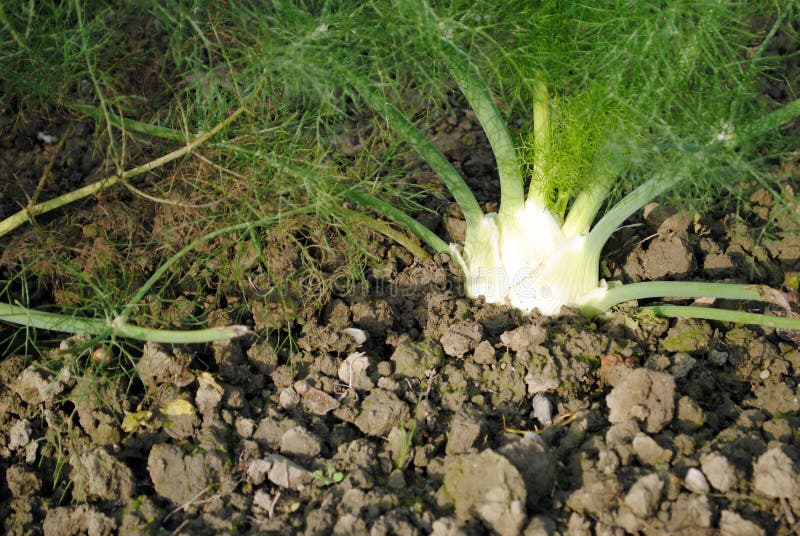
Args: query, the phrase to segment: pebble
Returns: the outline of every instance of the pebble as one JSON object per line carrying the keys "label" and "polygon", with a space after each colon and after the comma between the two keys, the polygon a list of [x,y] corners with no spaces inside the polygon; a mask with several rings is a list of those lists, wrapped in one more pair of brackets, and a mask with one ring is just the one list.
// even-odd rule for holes
{"label": "pebble", "polygon": [[790,499],[800,496],[800,472],[798,472],[798,465],[789,453],[789,447],[779,446],[770,449],[759,457],[754,464],[753,477],[754,486],[757,491],[769,497]]}
{"label": "pebble", "polygon": [[736,476],[733,464],[723,455],[716,453],[710,453],[701,457],[701,468],[708,481],[713,487],[721,492],[725,493],[732,489],[736,483]]}
{"label": "pebble", "polygon": [[699,469],[692,467],[687,472],[685,479],[686,486],[690,490],[697,493],[709,493],[710,489],[709,484],[704,475]]}

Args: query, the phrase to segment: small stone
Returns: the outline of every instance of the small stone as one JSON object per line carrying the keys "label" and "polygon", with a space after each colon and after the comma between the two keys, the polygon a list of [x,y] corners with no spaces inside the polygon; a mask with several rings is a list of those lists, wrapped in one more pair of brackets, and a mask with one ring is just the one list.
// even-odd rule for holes
{"label": "small stone", "polygon": [[29,444],[31,440],[32,428],[30,421],[23,419],[16,422],[9,430],[9,435],[8,448],[13,451],[18,449],[23,448]]}
{"label": "small stone", "polygon": [[682,430],[688,432],[692,432],[697,430],[704,426],[706,421],[706,417],[704,412],[700,406],[690,397],[684,396],[678,401],[677,416],[677,426]]}
{"label": "small stone", "polygon": [[648,433],[655,433],[660,431],[672,420],[674,411],[675,380],[671,375],[644,369],[636,369],[622,379],[606,398],[609,411],[609,420],[612,424],[632,419],[645,423],[645,428]]}
{"label": "small stone", "polygon": [[250,461],[246,469],[246,473],[251,482],[255,485],[261,485],[266,479],[273,464],[265,459],[259,458]]}
{"label": "small stone", "polygon": [[28,404],[33,406],[49,402],[64,391],[66,384],[70,378],[69,370],[65,367],[57,376],[53,377],[44,372],[37,369],[35,365],[31,365],[21,373],[17,381],[12,388],[22,400]]}
{"label": "small stone", "polygon": [[469,451],[483,439],[485,434],[484,430],[485,422],[476,411],[472,410],[468,405],[456,412],[450,423],[450,430],[445,451],[447,455],[463,454]]}
{"label": "small stone", "polygon": [[489,341],[483,340],[478,344],[473,353],[472,361],[481,365],[490,365],[496,363],[496,350]]}
{"label": "small stone", "polygon": [[22,464],[17,464],[8,468],[5,475],[5,481],[12,497],[19,498],[37,494],[41,491],[42,486],[42,482],[40,478],[32,468]]}
{"label": "small stone", "polygon": [[732,489],[736,483],[736,474],[733,464],[723,455],[716,453],[702,455],[700,462],[702,471],[711,485],[720,492],[725,493]]}
{"label": "small stone", "polygon": [[720,536],[762,536],[766,534],[765,530],[751,521],[745,519],[735,512],[728,510],[724,510],[721,514],[719,525]]}
{"label": "small stone", "polygon": [[502,343],[515,352],[530,348],[532,346],[539,346],[547,340],[547,335],[545,331],[541,326],[529,324],[517,328],[513,330],[504,332],[500,338]]}
{"label": "small stone", "polygon": [[321,451],[321,441],[316,437],[300,426],[296,426],[286,431],[282,436],[280,448],[281,453],[299,456],[312,457],[317,456]]}
{"label": "small stone", "polygon": [[452,517],[442,517],[433,522],[431,529],[431,536],[468,536],[468,532],[462,528]]}
{"label": "small stone", "polygon": [[672,355],[672,364],[669,368],[669,372],[677,379],[685,378],[695,365],[697,361],[687,353],[679,352]]}
{"label": "small stone", "polygon": [[631,488],[624,498],[624,504],[637,516],[643,519],[650,517],[654,512],[657,505],[659,504],[664,485],[663,481],[654,473],[641,477]]}
{"label": "small stone", "polygon": [[549,426],[552,422],[553,405],[549,398],[543,395],[535,395],[532,400],[533,412],[534,417],[544,426]]}
{"label": "small stone", "polygon": [[470,351],[474,350],[481,341],[483,337],[483,327],[480,323],[473,321],[464,321],[449,326],[449,328],[441,337],[440,342],[445,353],[450,356],[460,358]]}
{"label": "small stone", "polygon": [[253,506],[261,511],[269,513],[273,506],[273,499],[272,495],[268,493],[263,490],[259,489],[255,493],[253,497]]}
{"label": "small stone", "polygon": [[306,381],[298,381],[293,384],[294,389],[301,397],[306,410],[316,415],[324,415],[340,406],[339,402],[331,396],[320,390],[311,386]]}
{"label": "small stone", "polygon": [[284,388],[280,393],[279,398],[279,405],[283,408],[289,410],[296,408],[300,404],[302,399],[292,386]]}
{"label": "small stone", "polygon": [[757,491],[772,498],[785,498],[790,499],[800,496],[800,473],[797,462],[790,456],[789,447],[779,446],[770,449],[759,457],[754,465],[753,478],[754,486]]}
{"label": "small stone", "polygon": [[74,487],[73,496],[76,501],[100,501],[123,502],[134,494],[134,477],[128,466],[108,453],[104,448],[95,448],[94,450],[72,455],[70,461],[72,467],[71,476]]}
{"label": "small stone", "polygon": [[713,349],[708,351],[707,356],[710,362],[718,366],[722,366],[726,364],[728,359],[729,353]]}
{"label": "small stone", "polygon": [[691,495],[681,494],[671,506],[670,511],[670,517],[665,527],[669,533],[695,533],[690,529],[701,528],[706,529],[711,527],[713,516],[712,506],[709,501],[708,495],[693,494]]}
{"label": "small stone", "polygon": [[424,342],[415,343],[409,342],[403,342],[397,346],[391,357],[391,361],[395,363],[395,372],[399,375],[414,378],[424,379],[429,373],[429,371],[436,369],[442,363],[442,349],[436,343]]}
{"label": "small stone", "polygon": [[649,436],[643,433],[639,433],[634,438],[632,443],[633,449],[640,461],[646,465],[655,466],[667,464],[672,459],[672,452],[668,449],[663,448],[653,439]]}
{"label": "small stone", "polygon": [[271,454],[266,460],[270,465],[268,476],[269,480],[274,484],[282,487],[298,491],[304,489],[306,485],[310,484],[314,478],[312,473],[282,456],[277,454]]}
{"label": "small stone", "polygon": [[515,536],[520,533],[525,521],[526,488],[522,477],[519,472],[508,459],[491,450],[486,450],[478,454],[468,454],[456,457],[448,466],[443,480],[443,494],[452,500],[457,519],[464,520],[477,516],[496,533],[502,536]]}
{"label": "small stone", "polygon": [[249,439],[253,434],[255,430],[255,422],[253,419],[238,417],[235,421],[235,427],[238,434],[245,439]]}
{"label": "small stone", "polygon": [[691,491],[698,493],[709,493],[710,489],[709,484],[702,472],[696,468],[693,467],[688,470],[684,480],[688,489]]}
{"label": "small stone", "polygon": [[338,369],[338,376],[341,381],[345,383],[348,387],[359,390],[368,390],[375,386],[367,373],[370,366],[370,361],[366,354],[362,352],[352,352],[342,363]]}
{"label": "small stone", "polygon": [[381,389],[375,389],[362,401],[361,411],[355,421],[356,426],[365,434],[373,436],[382,436],[386,434],[395,426],[401,426],[409,417],[409,407],[404,403],[392,392]]}

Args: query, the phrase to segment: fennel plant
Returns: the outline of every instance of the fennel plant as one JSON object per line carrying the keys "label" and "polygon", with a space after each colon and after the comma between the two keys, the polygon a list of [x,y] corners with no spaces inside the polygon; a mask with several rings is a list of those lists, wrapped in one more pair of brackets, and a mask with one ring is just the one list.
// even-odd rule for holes
{"label": "fennel plant", "polygon": [[[593,316],[623,302],[659,297],[700,297],[769,302],[789,308],[781,292],[762,285],[673,281],[609,284],[599,277],[600,254],[613,233],[631,216],[664,193],[696,194],[714,180],[734,192],[736,181],[752,180],[776,191],[757,162],[765,152],[782,147],[780,129],[800,115],[800,100],[773,104],[758,95],[758,78],[769,76],[774,66],[765,53],[778,27],[798,14],[789,5],[778,11],[774,25],[761,35],[746,28],[749,9],[743,4],[716,2],[671,2],[660,10],[647,5],[632,9],[625,1],[567,8],[560,2],[539,3],[514,29],[529,38],[527,86],[532,103],[531,126],[523,135],[528,147],[520,151],[520,138],[515,139],[488,86],[470,57],[464,35],[475,35],[463,17],[441,15],[424,1],[395,2],[410,11],[415,27],[455,82],[486,133],[496,160],[501,190],[499,211],[485,214],[463,178],[438,149],[380,88],[352,74],[350,81],[361,98],[422,156],[448,187],[467,221],[465,244],[445,244],[438,236],[367,194],[355,192],[351,198],[404,225],[434,250],[453,254],[464,274],[466,294],[497,304],[508,304],[522,311],[556,315],[566,305]],[[653,307],[660,314],[755,323],[790,329],[800,328],[800,319],[689,307]],[[627,188],[627,196],[614,197]],[[570,38],[569,32],[585,34]]]}

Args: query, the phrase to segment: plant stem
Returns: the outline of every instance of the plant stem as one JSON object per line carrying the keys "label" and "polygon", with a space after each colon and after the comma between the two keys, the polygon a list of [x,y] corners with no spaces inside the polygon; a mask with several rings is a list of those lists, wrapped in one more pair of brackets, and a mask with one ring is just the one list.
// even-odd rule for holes
{"label": "plant stem", "polygon": [[61,207],[78,200],[87,197],[112,186],[123,180],[127,180],[160,167],[191,152],[225,128],[244,112],[245,108],[241,107],[223,121],[207,132],[199,136],[184,146],[168,154],[132,169],[126,171],[120,175],[113,175],[73,191],[41,203],[36,204],[25,208],[0,222],[0,238],[25,222],[50,211]]}
{"label": "plant stem", "polygon": [[128,324],[119,317],[113,320],[108,319],[82,318],[75,316],[44,312],[6,303],[0,303],[0,320],[7,322],[30,327],[74,334],[83,333],[99,336],[111,336],[170,344],[189,344],[236,338],[251,333],[247,326],[237,325],[186,331],[154,329]]}
{"label": "plant stem", "polygon": [[441,152],[402,112],[389,102],[385,96],[371,87],[369,83],[360,80],[350,81],[368,105],[385,119],[388,125],[417,152],[441,178],[455,199],[463,214],[468,228],[478,225],[483,217],[483,212],[473,194],[459,173]]}
{"label": "plant stem", "polygon": [[693,306],[658,305],[640,308],[644,310],[651,311],[660,316],[676,318],[692,318],[723,321],[741,324],[755,324],[779,329],[800,330],[800,318],[781,317],[763,314]]}
{"label": "plant stem", "polygon": [[504,214],[514,215],[522,209],[525,199],[522,175],[516,149],[504,118],[501,114],[493,97],[474,66],[463,52],[447,39],[444,39],[443,56],[449,70],[471,107],[488,138],[495,158],[501,185],[500,216]]}
{"label": "plant stem", "polygon": [[[359,212],[342,207],[338,209],[351,220],[362,224],[373,229],[399,244],[409,251],[416,257],[422,259],[428,258],[429,254],[417,243],[412,239],[401,232],[392,227],[384,221],[368,216]],[[408,223],[402,223],[408,227]]]}
{"label": "plant stem", "polygon": [[[380,199],[360,191],[353,190],[348,193],[348,197],[360,204],[371,208],[393,221],[408,228],[413,233],[436,252],[449,252],[449,245],[445,242],[432,231],[394,206]],[[413,250],[401,242],[399,242],[403,245],[413,252]]]}
{"label": "plant stem", "polygon": [[588,236],[587,249],[591,248],[600,252],[608,240],[624,221],[656,197],[686,179],[689,175],[685,173],[677,173],[667,177],[662,174],[657,175],[636,188],[605,214],[590,232]]}
{"label": "plant stem", "polygon": [[172,140],[180,142],[186,141],[187,135],[180,131],[170,128],[151,124],[127,118],[108,112],[104,115],[102,111],[93,106],[79,103],[70,105],[71,107],[96,120],[106,119],[113,126],[148,135],[159,138]]}
{"label": "plant stem", "polygon": [[589,303],[582,307],[588,314],[597,314],[607,310],[615,305],[634,300],[667,297],[690,298],[705,297],[723,299],[746,300],[777,303],[781,300],[772,288],[761,285],[752,285],[686,281],[647,281],[649,282],[631,283],[608,289],[600,299]]}

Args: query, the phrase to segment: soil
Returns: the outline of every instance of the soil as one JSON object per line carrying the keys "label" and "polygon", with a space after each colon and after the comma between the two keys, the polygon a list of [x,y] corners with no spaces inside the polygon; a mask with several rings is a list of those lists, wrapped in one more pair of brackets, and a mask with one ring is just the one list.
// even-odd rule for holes
{"label": "soil", "polygon": [[[0,514],[6,534],[371,534],[504,535],[666,533],[742,535],[795,533],[800,523],[800,349],[796,333],[704,321],[659,319],[626,305],[591,321],[568,309],[559,317],[524,316],[513,310],[464,298],[456,265],[445,254],[417,261],[393,244],[376,240],[368,283],[349,293],[332,291],[322,302],[281,324],[265,300],[241,301],[254,336],[205,346],[167,346],[151,343],[132,348],[128,368],[101,354],[91,367],[80,352],[68,352],[81,338],[64,338],[61,352],[12,353],[0,361]],[[783,289],[796,308],[800,244],[795,221],[782,216],[781,202],[759,189],[737,215],[710,206],[708,214],[691,214],[655,205],[615,236],[604,261],[613,279],[725,279],[766,283]],[[37,133],[61,136],[67,128],[38,118],[19,125],[4,117],[0,174],[6,215],[33,189],[54,151]],[[441,123],[436,140],[456,165],[476,182],[493,173],[492,157],[469,112]],[[91,129],[73,130],[53,169],[55,181],[44,194],[77,186],[101,165],[92,155]],[[231,295],[220,292],[205,299],[212,321],[225,322]],[[798,172],[788,163],[780,172],[785,200],[797,204]],[[446,207],[437,225],[455,241],[463,228],[456,211]],[[299,262],[274,240],[263,257],[290,264]],[[97,213],[92,202],[80,205],[88,220],[127,200],[110,198]],[[769,220],[778,223],[769,239],[753,240],[751,231]],[[42,299],[55,296],[57,288],[46,281]],[[259,260],[244,264],[252,275],[259,271]],[[138,259],[142,271],[155,262]]]}

